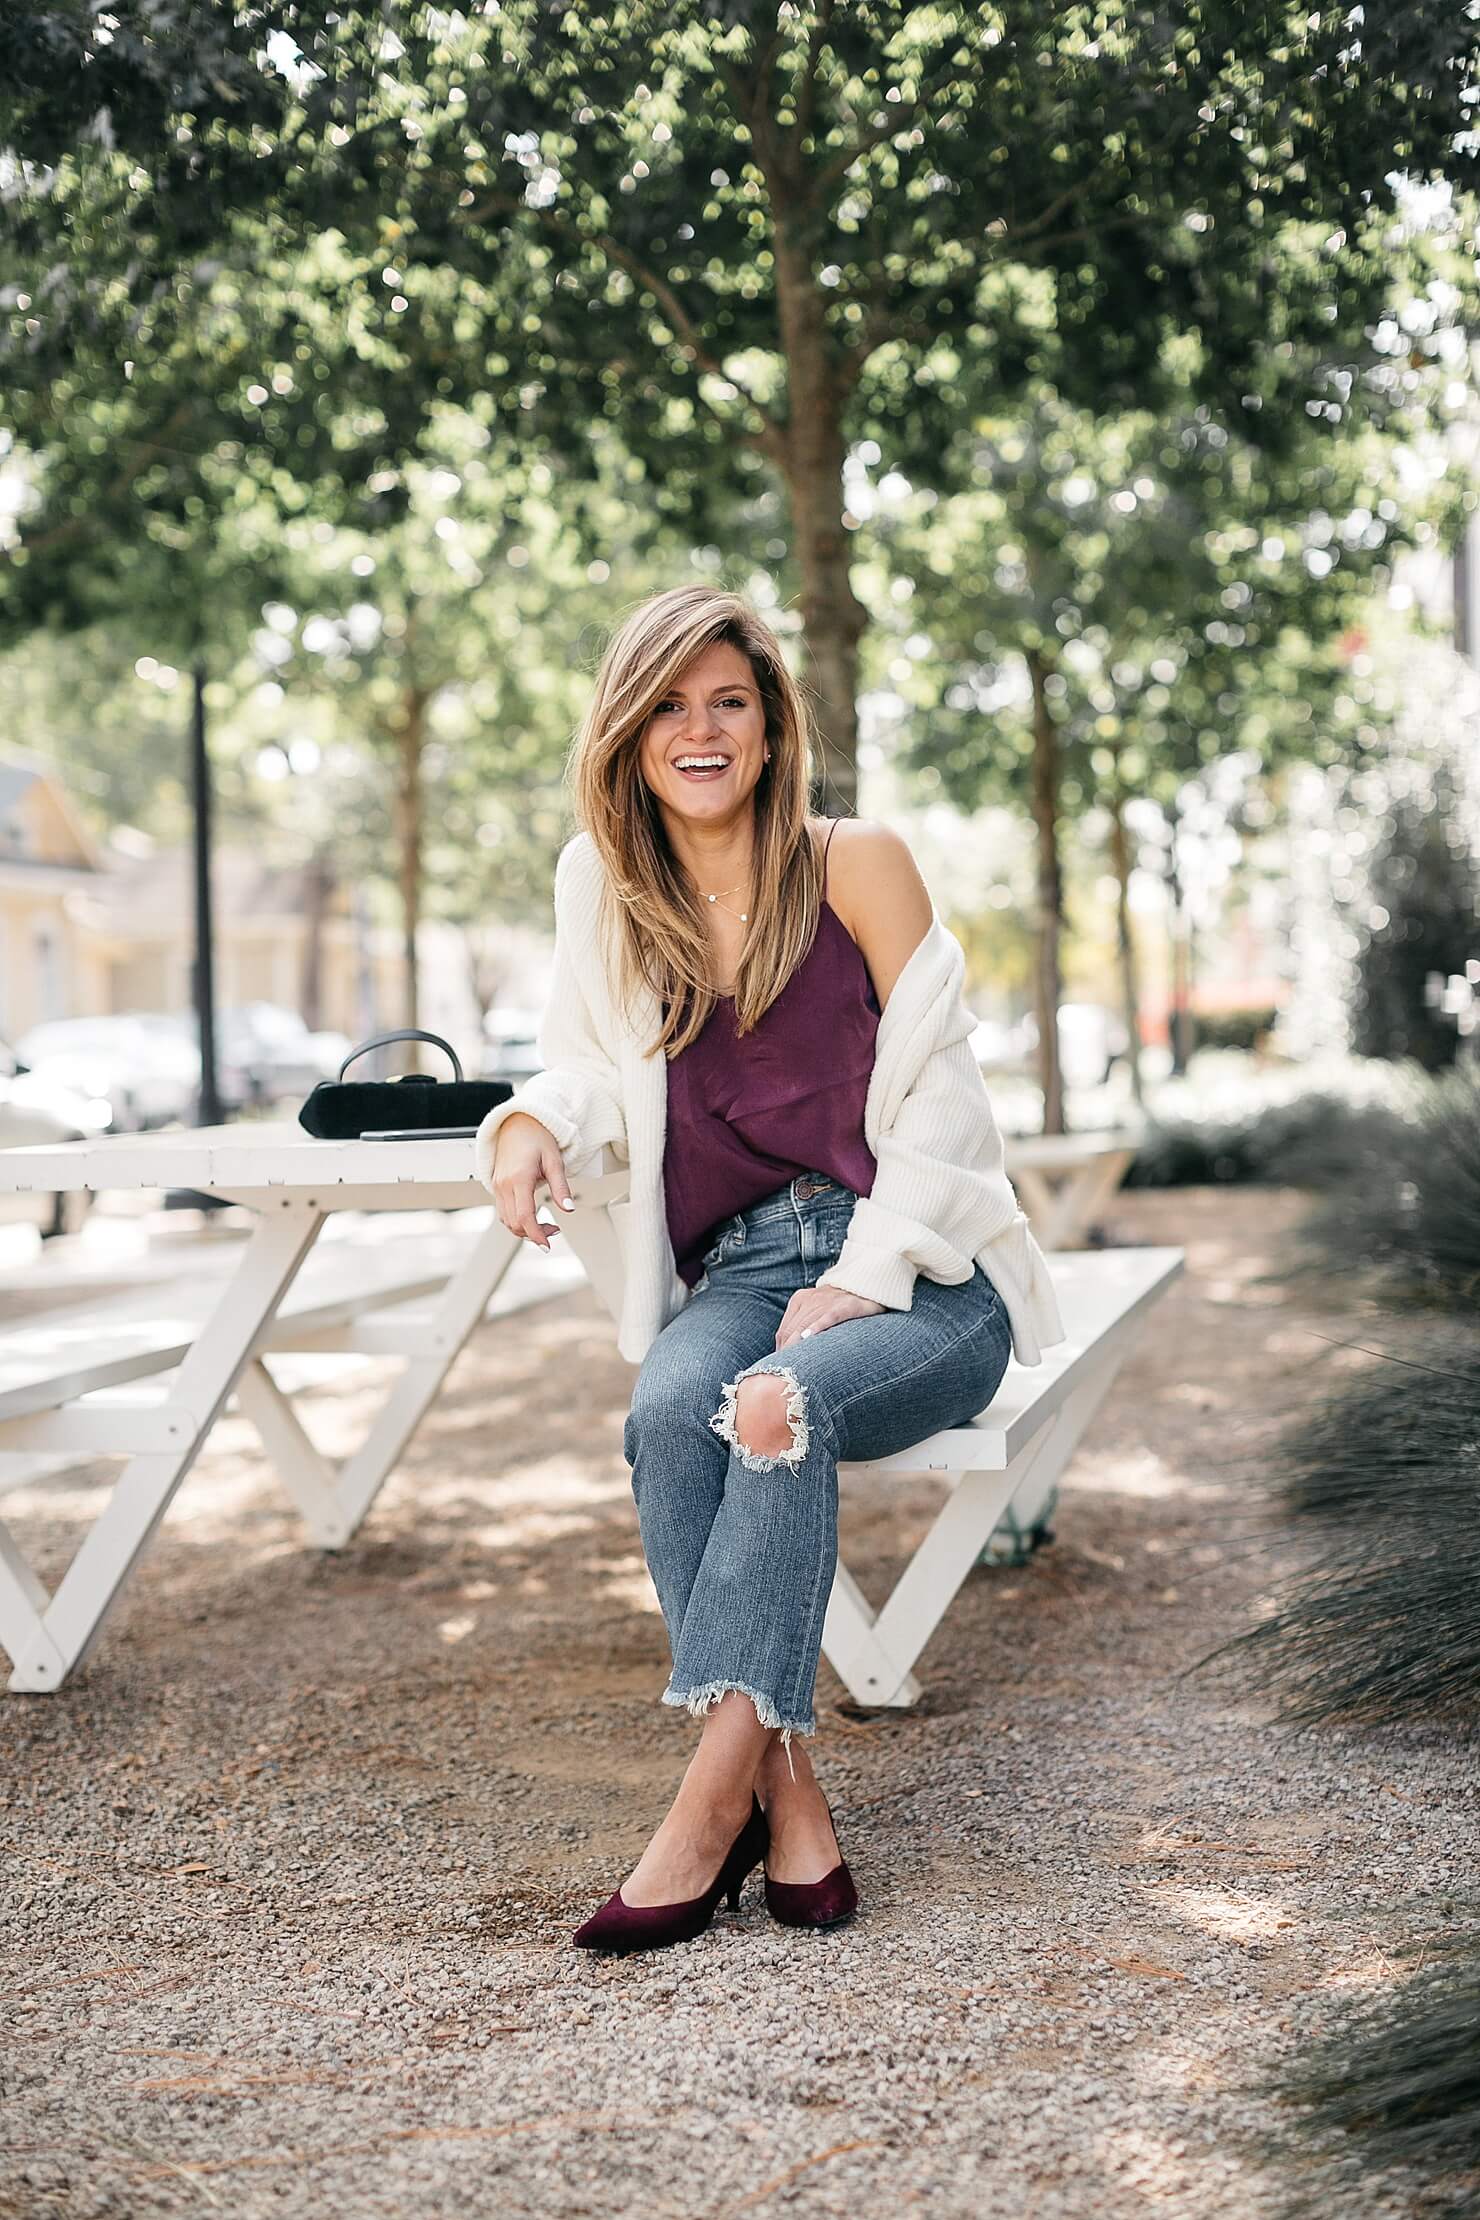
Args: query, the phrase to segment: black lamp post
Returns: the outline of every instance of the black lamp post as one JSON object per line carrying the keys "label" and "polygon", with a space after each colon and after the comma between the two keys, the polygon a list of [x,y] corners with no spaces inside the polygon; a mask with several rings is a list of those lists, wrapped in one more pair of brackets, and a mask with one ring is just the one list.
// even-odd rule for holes
{"label": "black lamp post", "polygon": [[200,1056],[200,1078],[197,1115],[198,1126],[210,1126],[223,1122],[216,1057],[213,903],[211,868],[212,828],[212,787],[205,710],[206,670],[199,661],[194,667],[191,736],[195,934],[193,983]]}

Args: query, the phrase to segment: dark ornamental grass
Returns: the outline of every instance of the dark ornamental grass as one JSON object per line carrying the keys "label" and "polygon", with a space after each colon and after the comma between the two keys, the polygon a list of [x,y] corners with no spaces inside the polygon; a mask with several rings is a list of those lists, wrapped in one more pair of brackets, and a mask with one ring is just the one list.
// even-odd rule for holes
{"label": "dark ornamental grass", "polygon": [[1302,1229],[1302,1238],[1316,1265],[1341,1274],[1360,1270],[1375,1277],[1389,1300],[1453,1308],[1480,1327],[1480,1068],[1465,1066],[1436,1081],[1411,1084],[1399,1110],[1356,1114],[1333,1129],[1328,1167],[1318,1182],[1322,1197]]}
{"label": "dark ornamental grass", "polygon": [[1346,1277],[1359,1272],[1392,1300],[1471,1310],[1480,1322],[1480,1068],[1468,1064],[1434,1080],[1411,1066],[1395,1077],[1391,1099],[1356,1104],[1332,1094],[1313,1092],[1236,1120],[1169,1124],[1152,1130],[1139,1148],[1126,1182],[1130,1187],[1244,1183],[1304,1187],[1317,1199],[1301,1230],[1306,1269]]}
{"label": "dark ornamental grass", "polygon": [[[1267,1497],[1296,1556],[1296,1568],[1277,1582],[1266,1616],[1203,1662],[1272,1697],[1283,1722],[1311,1726],[1341,1720],[1472,1733],[1480,1716],[1480,1072],[1467,1068],[1401,1092],[1396,1103],[1286,1127],[1277,1155],[1283,1176],[1317,1190],[1318,1203],[1303,1228],[1307,1269],[1361,1279],[1392,1305],[1391,1316],[1351,1337],[1374,1354],[1370,1368],[1321,1400],[1281,1439]],[[1289,2209],[1302,2220],[1344,2209],[1356,2164],[1364,2181],[1387,2168],[1411,2168],[1423,2185],[1415,2210],[1430,2220],[1480,2220],[1480,1934],[1453,1932],[1455,1905],[1433,1907],[1445,1924],[1411,1955],[1401,1981],[1357,2005],[1339,2005],[1325,2031],[1282,2068],[1277,2095],[1292,2108],[1295,2134],[1315,2163]]]}
{"label": "dark ornamental grass", "polygon": [[1443,1714],[1462,1721],[1480,1716],[1480,1333],[1446,1320],[1416,1337],[1387,1335],[1387,1359],[1319,1404],[1281,1443],[1276,1496],[1302,1546],[1298,1568],[1278,1586],[1268,1614],[1209,1659],[1276,1699],[1280,1718],[1294,1725],[1353,1718],[1370,1722],[1430,1721]]}
{"label": "dark ornamental grass", "polygon": [[[1426,2182],[1421,2210],[1427,2220],[1476,2220],[1480,2213],[1480,1936],[1446,1935],[1423,1947],[1422,1960],[1398,1987],[1353,2008],[1318,2042],[1301,2052],[1285,2072],[1278,2095],[1302,2109],[1302,2128],[1327,2138],[1345,2134],[1357,2140],[1366,2168],[1412,2167]],[[1318,2189],[1299,2201],[1302,2213],[1332,2210]]]}

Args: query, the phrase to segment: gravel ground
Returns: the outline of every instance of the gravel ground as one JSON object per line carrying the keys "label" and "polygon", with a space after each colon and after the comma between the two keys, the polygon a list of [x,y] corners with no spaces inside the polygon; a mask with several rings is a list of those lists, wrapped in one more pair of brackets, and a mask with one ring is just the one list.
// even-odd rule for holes
{"label": "gravel ground", "polygon": [[[619,1436],[632,1376],[586,1288],[485,1328],[353,1547],[335,1558],[310,1553],[239,1422],[222,1425],[85,1668],[59,1697],[0,1699],[8,1965],[0,2215],[532,2216],[931,2213],[988,2220],[1264,2220],[1302,2179],[1269,2148],[1281,2116],[1260,2083],[1347,1992],[1392,1978],[1390,1954],[1476,1866],[1475,1752],[1423,1733],[1275,1734],[1261,1708],[1183,1670],[1240,1620],[1261,1579],[1247,1484],[1280,1417],[1353,1359],[1307,1330],[1359,1339],[1360,1312],[1262,1278],[1302,1206],[1293,1195],[1187,1191],[1121,1197],[1111,1237],[1186,1243],[1190,1263],[1070,1469],[1055,1545],[1024,1570],[976,1570],[923,1660],[926,1700],[913,1715],[852,1717],[823,1667],[818,1755],[865,1908],[833,1936],[794,1935],[768,1922],[757,1885],[695,1945],[625,1962],[587,1959],[567,1936],[635,1860],[681,1769],[695,1727],[657,1704],[667,1655],[633,1520]],[[877,1588],[939,1501],[930,1486],[855,1488],[844,1506],[849,1560]],[[54,1576],[101,1499],[96,1470],[9,1499],[27,1544]],[[1357,2220],[1421,2210],[1413,2185],[1348,2168],[1323,2209]],[[366,1391],[344,1384],[315,1391],[312,1423],[329,1449],[352,1442]]]}

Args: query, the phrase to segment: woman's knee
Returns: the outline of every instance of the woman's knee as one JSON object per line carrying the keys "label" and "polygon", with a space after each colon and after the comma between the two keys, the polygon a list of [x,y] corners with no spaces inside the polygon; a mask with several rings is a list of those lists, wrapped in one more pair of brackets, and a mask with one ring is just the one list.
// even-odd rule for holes
{"label": "woman's knee", "polygon": [[635,1463],[641,1441],[672,1439],[675,1433],[704,1433],[704,1421],[712,1402],[714,1368],[669,1362],[641,1370],[635,1383],[624,1427],[623,1446],[627,1463]]}
{"label": "woman's knee", "polygon": [[738,1452],[742,1463],[753,1469],[767,1469],[781,1463],[795,1469],[807,1455],[811,1442],[810,1392],[792,1368],[764,1358],[723,1384],[720,1404],[707,1423]]}

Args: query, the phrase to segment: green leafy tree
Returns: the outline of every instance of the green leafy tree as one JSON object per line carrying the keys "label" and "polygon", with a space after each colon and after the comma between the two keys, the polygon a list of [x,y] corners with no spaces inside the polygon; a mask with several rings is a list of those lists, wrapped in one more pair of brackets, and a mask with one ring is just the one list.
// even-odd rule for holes
{"label": "green leafy tree", "polygon": [[[536,459],[514,477],[490,458],[487,429],[473,418],[442,412],[436,464],[409,464],[403,473],[406,505],[399,523],[372,535],[311,524],[288,535],[294,598],[269,604],[253,652],[287,702],[327,704],[333,733],[362,750],[390,826],[404,947],[407,1025],[416,1025],[416,932],[428,903],[475,938],[480,920],[526,915],[548,885],[566,821],[561,769],[602,628],[642,589],[671,581],[680,556],[660,527],[634,518],[622,495],[620,455],[602,482],[571,486]],[[571,654],[573,611],[590,657]]]}
{"label": "green leafy tree", "polygon": [[187,766],[183,736],[188,679],[168,665],[142,657],[138,640],[102,623],[76,634],[33,633],[0,657],[0,728],[12,744],[52,765],[65,782],[70,796],[97,835],[105,840],[118,827],[133,827],[155,838],[183,840],[187,827]]}
{"label": "green leafy tree", "polygon": [[[573,451],[613,429],[645,471],[641,499],[702,534],[716,495],[783,487],[793,565],[834,791],[852,796],[859,644],[868,618],[855,587],[843,472],[850,447],[869,439],[917,482],[943,485],[961,428],[1046,373],[1071,402],[1116,410],[1147,401],[1165,374],[1169,338],[1195,336],[1198,396],[1275,439],[1292,390],[1284,349],[1319,404],[1386,283],[1378,215],[1392,206],[1395,175],[1443,172],[1469,119],[1469,26],[1430,6],[1369,13],[1356,36],[1349,10],[1203,0],[1185,8],[955,7],[620,0],[596,14],[513,0],[492,14],[373,6],[202,11],[123,0],[104,18],[76,8],[19,9],[0,136],[30,168],[12,206],[18,259],[37,276],[3,359],[28,404],[84,337],[92,408],[118,401],[128,360],[173,352],[185,373],[222,359],[201,341],[222,296],[268,281],[254,314],[276,319],[272,377],[260,335],[239,359],[255,390],[255,441],[298,485],[315,470],[362,484],[369,451],[404,453],[434,400],[485,396],[512,442]],[[173,425],[158,396],[121,443],[123,473]],[[68,424],[29,404],[23,437],[37,453],[72,442]],[[1337,242],[1301,260],[1284,251],[1295,235]],[[204,375],[230,414],[233,387]]]}
{"label": "green leafy tree", "polygon": [[1134,1043],[1138,1008],[1126,890],[1132,861],[1124,814],[1131,799],[1154,801],[1169,821],[1168,872],[1180,909],[1178,802],[1187,785],[1236,752],[1264,771],[1291,760],[1335,761],[1364,729],[1347,695],[1340,635],[1396,548],[1431,526],[1426,500],[1398,496],[1395,443],[1411,436],[1442,362],[1393,393],[1380,357],[1369,369],[1368,407],[1272,448],[1236,436],[1189,392],[1179,415],[1092,416],[1047,391],[1031,413],[980,422],[973,437],[972,488],[944,504],[913,488],[877,524],[890,566],[910,584],[909,620],[933,651],[915,663],[920,709],[903,757],[966,809],[1008,795],[1030,809],[1038,855],[1036,1004],[1047,1131],[1062,1130],[1063,1100],[1056,1050],[1063,912],[1062,819],[1096,805],[1106,810],[1116,879],[1123,998]]}

